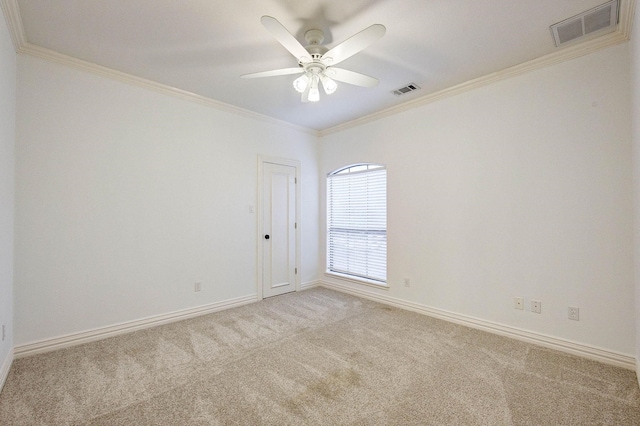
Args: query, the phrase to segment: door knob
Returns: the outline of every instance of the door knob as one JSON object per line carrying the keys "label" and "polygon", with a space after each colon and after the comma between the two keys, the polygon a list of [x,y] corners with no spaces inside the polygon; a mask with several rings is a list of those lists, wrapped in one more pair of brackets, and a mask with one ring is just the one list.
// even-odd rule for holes
{"label": "door knob", "polygon": [[270,237],[268,234],[263,237],[267,240],[271,238]]}

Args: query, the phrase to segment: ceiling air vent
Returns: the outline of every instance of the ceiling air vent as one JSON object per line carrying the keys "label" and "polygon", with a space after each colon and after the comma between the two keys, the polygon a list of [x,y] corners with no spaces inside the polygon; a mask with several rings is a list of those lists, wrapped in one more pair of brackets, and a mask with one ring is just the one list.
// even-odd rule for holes
{"label": "ceiling air vent", "polygon": [[617,24],[618,18],[618,0],[611,0],[611,1],[555,24],[550,27],[555,43],[557,47],[593,33],[602,31],[604,33],[606,29],[614,30]]}
{"label": "ceiling air vent", "polygon": [[410,92],[420,89],[420,87],[414,83],[411,83],[407,85],[398,89],[394,90],[393,93],[397,96],[403,95]]}

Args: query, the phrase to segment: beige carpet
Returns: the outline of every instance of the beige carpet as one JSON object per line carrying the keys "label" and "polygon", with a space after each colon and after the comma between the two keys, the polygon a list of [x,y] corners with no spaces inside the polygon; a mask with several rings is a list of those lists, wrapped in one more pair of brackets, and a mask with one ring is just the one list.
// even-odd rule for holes
{"label": "beige carpet", "polygon": [[324,289],[316,289],[269,299],[255,304],[55,352],[15,360],[0,399],[0,425],[53,425],[76,424],[115,425],[340,425],[467,425],[640,425],[640,392],[633,372],[545,349]]}

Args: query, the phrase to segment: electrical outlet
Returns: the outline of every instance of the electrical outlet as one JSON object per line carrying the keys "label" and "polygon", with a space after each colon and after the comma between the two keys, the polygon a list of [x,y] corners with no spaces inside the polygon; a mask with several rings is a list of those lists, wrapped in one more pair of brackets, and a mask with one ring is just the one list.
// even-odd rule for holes
{"label": "electrical outlet", "polygon": [[198,292],[201,291],[202,287],[202,283],[200,282],[195,282],[194,287],[194,292]]}
{"label": "electrical outlet", "polygon": [[579,308],[577,307],[568,307],[568,319],[572,320],[579,321]]}
{"label": "electrical outlet", "polygon": [[541,301],[537,300],[532,300],[531,303],[531,312],[540,314],[541,312]]}
{"label": "electrical outlet", "polygon": [[410,287],[411,285],[411,279],[407,277],[405,277],[404,280],[404,286],[406,287]]}
{"label": "electrical outlet", "polygon": [[521,297],[515,297],[514,300],[514,307],[515,309],[524,310],[524,299]]}

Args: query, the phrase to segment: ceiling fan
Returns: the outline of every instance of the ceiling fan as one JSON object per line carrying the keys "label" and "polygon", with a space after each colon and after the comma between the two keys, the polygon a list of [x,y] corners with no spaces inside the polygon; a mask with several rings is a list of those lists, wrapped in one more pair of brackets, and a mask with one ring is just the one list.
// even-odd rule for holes
{"label": "ceiling fan", "polygon": [[363,87],[375,87],[378,83],[378,79],[359,73],[333,66],[365,49],[385,34],[386,28],[380,24],[374,24],[354,35],[345,41],[330,49],[321,45],[324,39],[323,31],[316,29],[308,30],[304,36],[309,46],[303,47],[293,35],[275,18],[268,16],[262,16],[261,23],[298,61],[298,67],[273,70],[242,75],[241,78],[254,78],[298,74],[303,74],[293,81],[293,87],[300,93],[302,102],[316,102],[320,99],[319,86],[320,84],[328,96],[337,90],[337,81]]}

